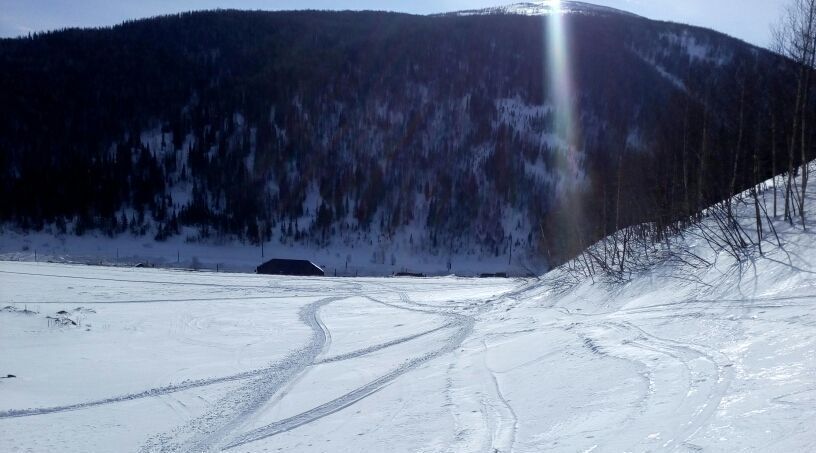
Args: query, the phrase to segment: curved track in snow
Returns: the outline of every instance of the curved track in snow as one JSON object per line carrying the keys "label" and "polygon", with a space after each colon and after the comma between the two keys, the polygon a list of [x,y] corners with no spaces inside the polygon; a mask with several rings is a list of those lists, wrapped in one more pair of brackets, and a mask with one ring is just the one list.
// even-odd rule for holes
{"label": "curved track in snow", "polygon": [[710,418],[719,405],[733,378],[732,363],[723,353],[703,346],[664,339],[647,332],[630,321],[611,321],[604,317],[594,322],[590,320],[581,326],[585,346],[595,354],[611,356],[631,362],[640,368],[648,381],[648,391],[635,414],[612,435],[603,442],[604,449],[615,451],[649,451],[679,448],[692,448],[691,439]]}
{"label": "curved track in snow", "polygon": [[[231,392],[215,404],[212,411],[171,432],[153,437],[143,446],[142,451],[156,452],[203,451],[217,451],[233,448],[273,436],[313,422],[344,409],[377,392],[401,376],[434,359],[458,348],[473,329],[474,318],[442,309],[431,309],[411,302],[405,293],[397,292],[401,303],[391,303],[372,297],[370,292],[361,296],[371,301],[394,308],[443,317],[447,320],[442,326],[340,355],[325,357],[331,343],[331,332],[318,315],[320,308],[350,296],[327,298],[308,305],[301,310],[300,319],[313,330],[309,344],[269,368],[216,379],[212,383],[251,379],[248,383]],[[309,367],[354,359],[439,332],[451,330],[443,346],[415,357],[409,357],[395,368],[345,394],[291,417],[242,433],[241,430],[260,409],[268,410],[285,397]],[[142,397],[164,394],[210,384],[208,380],[189,384],[183,388],[158,389],[152,394],[138,395]],[[64,408],[51,408],[52,411],[71,410]],[[94,403],[105,404],[116,401],[101,401]],[[117,401],[123,401],[128,397],[120,397]]]}
{"label": "curved track in snow", "polygon": [[[271,372],[278,368],[275,364],[262,369],[252,370],[227,376],[205,379],[191,380],[176,384],[157,387],[142,391],[90,401],[66,405],[36,408],[14,409],[0,411],[0,419],[41,415],[87,409],[99,406],[131,401],[146,398],[156,397],[184,391],[196,388],[255,378]],[[360,357],[435,333],[446,328],[452,328],[451,323],[419,333],[347,353],[318,360],[313,364],[322,364],[342,361]]]}
{"label": "curved track in snow", "polygon": [[387,302],[368,296],[364,296],[373,302],[399,309],[445,317],[449,321],[443,326],[408,337],[339,356],[332,357],[315,362],[315,364],[336,362],[342,360],[349,360],[354,358],[443,330],[454,329],[442,347],[405,361],[394,369],[367,383],[330,401],[298,414],[253,430],[237,436],[223,448],[229,449],[274,436],[308,424],[344,409],[377,392],[401,376],[434,359],[455,350],[465,340],[472,330],[475,321],[472,317],[440,310],[430,310],[413,306],[404,292],[398,292],[401,303],[397,304]]}
{"label": "curved track in snow", "polygon": [[229,393],[215,404],[212,411],[192,420],[182,427],[171,432],[151,438],[143,447],[142,451],[159,452],[170,452],[183,451],[196,452],[220,450],[225,438],[241,426],[244,421],[268,401],[286,384],[314,362],[318,355],[322,353],[328,340],[327,331],[320,321],[317,312],[323,306],[344,298],[342,297],[330,297],[311,303],[300,310],[300,320],[311,328],[312,334],[310,341],[305,347],[297,350],[244,385]]}
{"label": "curved track in snow", "polygon": [[468,335],[473,325],[472,319],[464,318],[455,326],[456,330],[443,347],[403,363],[393,370],[380,377],[337,398],[314,408],[293,416],[254,430],[236,437],[233,441],[226,445],[226,449],[232,448],[279,434],[307,424],[332,414],[348,407],[380,390],[399,377],[429,361],[456,349]]}

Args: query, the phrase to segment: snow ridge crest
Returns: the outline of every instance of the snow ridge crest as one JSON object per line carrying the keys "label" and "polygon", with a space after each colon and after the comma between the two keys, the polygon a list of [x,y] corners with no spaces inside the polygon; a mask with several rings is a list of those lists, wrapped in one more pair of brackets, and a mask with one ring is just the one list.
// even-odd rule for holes
{"label": "snow ridge crest", "polygon": [[481,9],[467,10],[450,13],[452,15],[464,16],[483,15],[518,15],[533,16],[548,15],[554,13],[558,13],[596,15],[606,16],[607,15],[618,15],[635,16],[634,14],[614,8],[576,1],[540,0],[542,1],[523,2]]}

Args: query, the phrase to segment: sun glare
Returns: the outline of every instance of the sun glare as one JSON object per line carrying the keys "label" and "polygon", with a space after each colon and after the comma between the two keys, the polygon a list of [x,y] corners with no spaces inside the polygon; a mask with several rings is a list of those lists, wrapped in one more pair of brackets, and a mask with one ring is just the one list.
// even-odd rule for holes
{"label": "sun glare", "polygon": [[544,19],[546,28],[545,45],[546,56],[544,73],[548,79],[549,101],[553,110],[553,133],[561,142],[556,155],[556,163],[561,182],[559,190],[563,202],[573,208],[560,214],[558,220],[566,231],[581,227],[581,200],[576,191],[572,190],[573,184],[581,184],[581,176],[579,151],[580,147],[580,133],[576,116],[575,95],[568,28],[568,22],[560,1],[554,0],[545,3],[549,10]]}
{"label": "sun glare", "polygon": [[565,141],[570,151],[575,146],[577,137],[573,114],[572,98],[573,94],[571,66],[569,56],[569,45],[565,28],[564,14],[561,9],[561,2],[557,0],[549,1],[550,13],[546,15],[547,27],[547,72],[549,77],[551,100],[556,113],[556,132]]}

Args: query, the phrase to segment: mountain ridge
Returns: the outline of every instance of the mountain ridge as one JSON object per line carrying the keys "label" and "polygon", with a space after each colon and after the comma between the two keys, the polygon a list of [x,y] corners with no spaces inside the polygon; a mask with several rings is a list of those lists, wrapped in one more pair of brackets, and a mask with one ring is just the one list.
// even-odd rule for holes
{"label": "mountain ridge", "polygon": [[546,15],[551,14],[556,10],[561,13],[572,14],[583,14],[606,15],[613,14],[634,17],[643,17],[633,13],[615,8],[578,1],[570,1],[566,0],[562,1],[542,0],[543,1],[520,2],[478,9],[456,11],[439,14],[442,15],[458,15],[462,16],[475,15],[489,15],[506,14],[532,16]]}

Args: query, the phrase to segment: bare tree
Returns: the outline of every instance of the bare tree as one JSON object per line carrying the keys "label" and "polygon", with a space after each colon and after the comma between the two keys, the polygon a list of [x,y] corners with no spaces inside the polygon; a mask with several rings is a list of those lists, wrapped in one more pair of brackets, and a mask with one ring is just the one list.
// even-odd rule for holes
{"label": "bare tree", "polygon": [[755,184],[751,186],[750,194],[754,201],[757,243],[760,255],[763,254],[762,248],[763,234],[763,223],[761,211],[758,186],[760,185],[760,128],[756,129],[755,143],[753,157],[753,172]]}
{"label": "bare tree", "polygon": [[776,178],[777,174],[776,139],[776,116],[772,108],[771,110],[771,145],[772,149],[771,154],[771,160],[773,180],[773,218],[777,219],[777,189]]}
{"label": "bare tree", "polygon": [[[785,198],[785,208],[786,218],[793,223],[793,207],[798,208],[803,228],[805,227],[805,192],[808,182],[808,122],[813,69],[816,62],[816,0],[791,0],[784,11],[780,23],[773,31],[775,50],[794,61],[798,67],[796,96],[791,119],[792,123],[790,139],[788,140],[789,154],[789,165]],[[799,189],[795,188],[795,174],[793,166],[797,148],[799,149],[801,169],[801,183]],[[797,197],[798,206],[794,206],[793,196]]]}
{"label": "bare tree", "polygon": [[[744,78],[741,83],[740,108],[739,119],[738,138],[734,152],[732,177],[730,183],[729,194],[736,194],[737,180],[739,173],[739,164],[741,157],[741,149],[743,145],[743,141],[745,125],[745,100],[746,84]],[[727,220],[736,227],[737,220],[732,208],[733,200],[729,197],[725,199]],[[740,246],[745,247],[740,236]]]}
{"label": "bare tree", "polygon": [[[705,206],[704,189],[704,184],[706,173],[706,162],[708,158],[708,114],[707,109],[704,109],[703,117],[702,138],[702,142],[700,146],[698,158],[699,162],[697,181],[697,201],[696,210],[697,208],[696,220],[701,220],[703,207]],[[708,99],[705,105],[707,105]]]}

